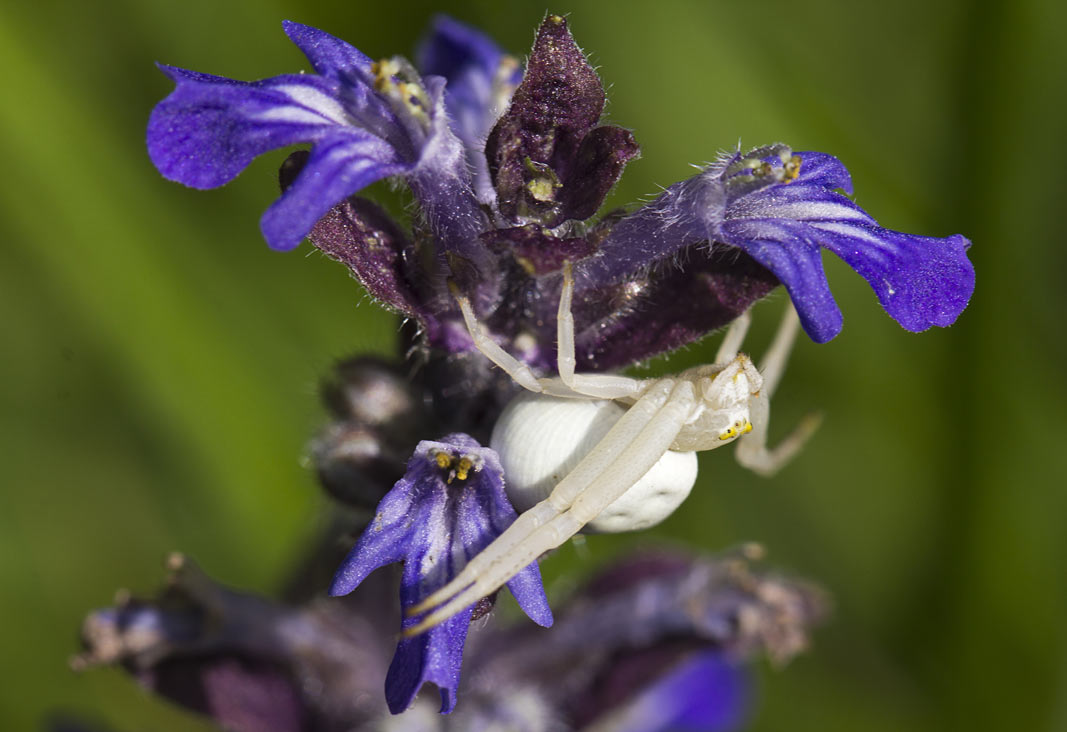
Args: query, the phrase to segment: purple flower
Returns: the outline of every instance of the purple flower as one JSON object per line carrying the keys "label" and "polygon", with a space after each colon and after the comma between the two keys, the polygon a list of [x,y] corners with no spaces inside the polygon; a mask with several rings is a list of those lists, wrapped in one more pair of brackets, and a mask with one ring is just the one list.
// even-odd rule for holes
{"label": "purple flower", "polygon": [[[87,651],[71,660],[75,671],[106,663],[122,663],[141,683],[177,703],[218,720],[226,729],[278,732],[304,732],[309,729],[309,709],[292,681],[288,666],[293,649],[307,643],[309,630],[304,619],[289,618],[284,609],[262,598],[224,588],[212,582],[182,555],[174,554],[167,560],[172,574],[165,590],[153,600],[141,600],[120,592],[116,607],[92,611],[83,623],[82,638]],[[363,652],[351,659],[354,664],[366,664],[369,653]]]}
{"label": "purple flower", "polygon": [[[505,495],[503,472],[495,453],[464,434],[451,434],[439,442],[421,441],[408,464],[407,473],[382,500],[374,517],[339,570],[330,589],[331,596],[351,593],[374,569],[399,561],[404,563],[400,592],[401,606],[410,608],[454,577],[470,559],[504,531],[518,517]],[[386,699],[393,714],[407,710],[424,682],[431,681],[441,690],[441,712],[451,712],[456,702],[464,644],[475,607],[468,608],[426,633],[400,640],[386,679]],[[551,626],[552,618],[536,563],[532,563],[506,583],[525,613],[540,626]],[[417,624],[417,618],[405,618],[404,628]]]}
{"label": "purple flower", "polygon": [[484,152],[485,140],[497,119],[506,109],[512,94],[522,77],[522,69],[517,60],[504,54],[489,37],[470,27],[441,15],[435,18],[430,30],[416,53],[417,67],[425,74],[440,76],[446,78],[445,104],[454,132],[464,143],[468,162],[474,174],[474,183],[480,202],[492,204],[495,197]]}
{"label": "purple flower", "polygon": [[[262,152],[301,143],[312,147],[292,153],[279,172],[283,193],[262,217],[262,232],[273,249],[293,249],[305,235],[322,252],[345,265],[372,297],[405,317],[405,369],[352,361],[344,378],[360,385],[335,392],[331,405],[337,421],[312,444],[316,465],[330,492],[350,504],[371,505],[384,494],[375,517],[335,576],[330,594],[348,594],[377,567],[402,561],[401,604],[410,608],[448,581],[515,519],[495,452],[478,445],[518,387],[476,351],[452,293],[465,295],[490,337],[542,375],[556,366],[556,313],[564,263],[572,262],[576,279],[572,308],[578,371],[618,370],[701,338],[732,321],[782,283],[812,340],[828,342],[843,324],[822,268],[822,248],[834,252],[869,282],[888,314],[911,332],[952,324],[966,306],[975,285],[965,237],[920,237],[884,229],[849,199],[851,176],[836,157],[777,144],[727,156],[632,212],[597,213],[626,166],[640,151],[631,131],[601,122],[607,95],[561,16],[548,15],[541,24],[525,70],[480,32],[441,16],[417,52],[418,69],[400,56],[373,62],[356,49],[321,31],[287,21],[284,30],[309,59],[314,72],[243,82],[162,66],[177,87],[152,113],[146,140],[152,160],[166,177],[200,189],[226,184]],[[785,657],[801,647],[812,612],[802,591],[775,595],[775,582],[760,585],[768,594],[753,600],[714,565],[696,567],[686,564],[596,599],[594,612],[578,605],[546,640],[513,633],[510,659],[525,653],[525,670],[611,675],[633,700],[639,686],[654,707],[732,662],[728,657],[698,655],[709,646],[743,656],[756,646]],[[421,635],[401,639],[386,677],[387,704],[394,714],[409,708],[425,681],[438,685],[443,713],[453,710],[470,620],[493,602],[488,599]],[[624,683],[627,659],[644,669],[652,662],[642,652],[652,623],[667,637],[695,634],[703,645],[655,656],[679,663],[676,675],[653,673],[662,685]],[[403,225],[357,192],[384,177],[404,182],[416,203],[411,221]],[[507,583],[524,611],[541,626],[553,623],[535,562]],[[586,703],[555,691],[578,728],[618,705]],[[717,728],[725,702],[670,722]],[[738,608],[768,613],[755,636],[736,626]],[[546,685],[513,676],[510,681],[535,698],[547,696]],[[691,599],[677,597],[682,579],[707,590]],[[506,664],[489,674],[494,685],[508,678]],[[422,435],[448,433],[440,442],[414,442]],[[371,390],[381,398],[362,405]]]}
{"label": "purple flower", "polygon": [[355,48],[319,30],[288,21],[283,25],[291,40],[306,54],[316,73],[284,75],[255,82],[242,82],[167,66],[160,67],[178,86],[152,113],[147,130],[148,153],[164,176],[192,187],[211,188],[230,182],[260,153],[298,143],[313,144],[307,164],[283,196],[266,211],[260,225],[271,247],[283,250],[295,248],[319,218],[340,201],[379,179],[404,175],[431,216],[436,205],[448,205],[445,242],[484,228],[484,217],[470,193],[470,182],[462,146],[449,127],[444,106],[444,80],[435,76],[424,81],[402,57],[374,63]]}
{"label": "purple flower", "polygon": [[[116,607],[90,613],[83,626],[84,651],[71,662],[79,670],[102,664],[120,664],[151,690],[236,732],[376,732],[417,729],[451,732],[498,729],[598,730],[602,732],[653,732],[659,730],[735,730],[741,727],[750,702],[744,660],[764,653],[780,663],[799,651],[826,610],[821,593],[806,584],[753,568],[744,554],[709,559],[674,553],[627,557],[594,574],[560,609],[557,627],[547,634],[525,623],[509,626],[490,616],[469,642],[475,672],[464,675],[464,702],[448,717],[435,714],[437,704],[423,694],[402,717],[390,717],[379,693],[385,670],[390,610],[383,601],[391,573],[377,572],[352,595],[341,600],[314,597],[299,604],[282,603],[219,585],[184,557],[173,556],[166,589],[149,600],[122,595]],[[325,557],[318,557],[298,572],[317,574]],[[335,546],[337,536],[328,536],[323,545]]]}
{"label": "purple flower", "polygon": [[736,664],[727,659],[719,651],[706,651],[680,664],[652,686],[645,690],[618,713],[614,720],[616,732],[724,732],[741,729],[748,710],[749,696],[746,677]]}
{"label": "purple flower", "polygon": [[[349,45],[314,28],[286,22],[286,32],[308,57],[316,73],[281,76],[249,84],[163,66],[178,88],[154,110],[148,129],[148,151],[164,176],[203,189],[227,183],[259,153],[299,142],[313,147],[291,158],[283,172],[284,195],[263,215],[263,233],[273,248],[290,249],[306,234],[323,252],[347,265],[374,297],[420,324],[422,344],[451,355],[473,349],[446,284],[451,281],[467,296],[493,335],[536,369],[550,372],[554,363],[554,310],[562,262],[572,260],[579,276],[575,299],[577,357],[584,371],[618,369],[690,342],[727,323],[780,283],[785,285],[811,338],[822,343],[839,333],[843,317],[830,292],[821,263],[821,249],[830,249],[869,281],[886,311],[909,331],[951,324],[966,305],[975,285],[965,237],[939,239],[885,230],[841,192],[851,192],[850,176],[838,159],[821,152],[794,152],[782,143],[728,156],[629,215],[614,212],[593,223],[592,218],[638,148],[631,131],[599,123],[606,102],[603,87],[560,16],[546,16],[524,72],[484,34],[440,16],[416,54],[422,74],[400,56],[375,63]],[[406,231],[374,204],[351,194],[386,176],[405,180],[421,211]]]}
{"label": "purple flower", "polygon": [[908,235],[879,227],[874,219],[836,189],[852,192],[851,176],[839,160],[822,152],[794,152],[784,143],[726,156],[694,177],[670,187],[654,201],[621,221],[605,239],[597,256],[584,263],[584,275],[595,281],[624,280],[630,272],[706,242],[739,248],[769,270],[786,286],[807,333],[817,342],[829,341],[841,330],[842,316],[829,290],[821,262],[821,248],[826,248],[843,259],[871,284],[885,310],[905,328],[913,332],[952,324],[967,304],[974,287],[974,269],[965,254],[971,242],[958,234],[944,239]]}

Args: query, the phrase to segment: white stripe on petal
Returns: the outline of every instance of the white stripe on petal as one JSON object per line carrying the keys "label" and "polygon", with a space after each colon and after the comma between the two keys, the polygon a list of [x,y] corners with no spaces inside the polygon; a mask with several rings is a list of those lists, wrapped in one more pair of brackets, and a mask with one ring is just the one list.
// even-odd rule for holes
{"label": "white stripe on petal", "polygon": [[[316,113],[322,118],[337,124],[348,125],[352,122],[340,102],[312,86],[296,84],[277,86],[276,91],[286,95],[297,104]],[[277,112],[281,112],[287,108],[278,108]]]}
{"label": "white stripe on petal", "polygon": [[854,243],[846,246],[862,252],[867,259],[884,267],[889,266],[894,256],[899,254],[898,248],[875,235],[870,231],[862,227],[847,224],[832,222],[810,224],[813,229],[825,231],[870,244],[871,248],[861,249],[859,244]]}
{"label": "white stripe on petal", "polygon": [[257,121],[319,126],[333,121],[324,118],[321,114],[303,107],[291,106],[276,106],[251,116]]}
{"label": "white stripe on petal", "polygon": [[860,239],[883,248],[890,248],[885,241],[877,237],[867,228],[844,223],[832,222],[819,222],[810,224],[816,228],[849,237]]}
{"label": "white stripe on petal", "polygon": [[389,154],[388,148],[379,139],[363,139],[332,147],[323,158],[323,162],[333,165],[344,163],[345,173],[349,175],[360,172],[364,169],[382,162]]}
{"label": "white stripe on petal", "polygon": [[869,217],[861,211],[847,205],[823,201],[797,202],[778,204],[762,204],[753,207],[752,213],[761,218],[766,217],[784,218],[803,221],[820,220],[851,220],[870,221]]}

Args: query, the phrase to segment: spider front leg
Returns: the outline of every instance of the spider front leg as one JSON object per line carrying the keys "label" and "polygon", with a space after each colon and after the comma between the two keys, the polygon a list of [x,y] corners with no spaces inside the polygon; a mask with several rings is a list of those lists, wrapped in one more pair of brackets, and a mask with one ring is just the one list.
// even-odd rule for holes
{"label": "spider front leg", "polygon": [[459,307],[467,329],[476,348],[493,363],[505,371],[518,384],[531,391],[540,393],[544,390],[535,374],[527,365],[508,353],[493,340],[485,327],[478,322],[469,299],[459,291],[458,287],[449,282],[450,290]]}
{"label": "spider front leg", "polygon": [[750,312],[746,310],[731,322],[717,352],[714,363],[724,365],[737,357],[751,322]]}
{"label": "spider front leg", "polygon": [[563,265],[561,293],[557,314],[557,367],[560,380],[572,393],[548,389],[554,395],[567,397],[580,396],[602,399],[614,399],[639,396],[646,386],[645,381],[619,375],[598,373],[588,375],[576,374],[575,335],[575,326],[572,311],[574,284],[572,264],[568,261]]}
{"label": "spider front leg", "polygon": [[494,341],[486,328],[477,319],[469,299],[454,286],[450,289],[459,307],[468,331],[476,348],[493,363],[502,369],[517,383],[530,391],[568,398],[584,398],[613,399],[623,397],[637,398],[646,388],[646,381],[610,374],[576,375],[574,321],[571,312],[574,284],[571,265],[568,261],[564,266],[557,327],[557,366],[560,380],[537,378],[529,366],[510,354]]}
{"label": "spider front leg", "polygon": [[736,450],[736,458],[741,465],[761,475],[770,476],[790,461],[817,428],[821,420],[819,416],[810,414],[804,417],[792,433],[773,449],[767,448],[770,401],[783,373],[799,327],[799,320],[795,308],[789,303],[778,330],[770,347],[764,357],[761,370],[762,384],[758,392],[752,395],[748,403],[751,432],[741,438]]}
{"label": "spider front leg", "polygon": [[696,395],[692,382],[664,379],[653,384],[613,427],[598,445],[558,484],[549,497],[521,515],[504,533],[478,555],[449,583],[409,610],[409,616],[432,610],[421,622],[406,631],[406,635],[415,635],[435,626],[507,582],[514,574],[545,552],[557,547],[580,530],[644,476],[669,448],[695,407]]}

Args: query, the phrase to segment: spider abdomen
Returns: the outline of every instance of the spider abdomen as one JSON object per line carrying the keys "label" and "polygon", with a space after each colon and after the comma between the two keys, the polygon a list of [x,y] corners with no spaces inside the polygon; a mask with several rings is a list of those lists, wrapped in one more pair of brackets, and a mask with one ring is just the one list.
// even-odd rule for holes
{"label": "spider abdomen", "polygon": [[[517,511],[523,512],[544,499],[602,439],[625,412],[625,408],[610,400],[568,399],[526,392],[518,396],[508,405],[495,425],[490,445],[499,455],[504,471],[507,493]],[[612,533],[644,529],[660,522],[672,513],[689,494],[697,476],[697,458],[694,452],[667,451],[641,479],[584,527],[585,532]]]}

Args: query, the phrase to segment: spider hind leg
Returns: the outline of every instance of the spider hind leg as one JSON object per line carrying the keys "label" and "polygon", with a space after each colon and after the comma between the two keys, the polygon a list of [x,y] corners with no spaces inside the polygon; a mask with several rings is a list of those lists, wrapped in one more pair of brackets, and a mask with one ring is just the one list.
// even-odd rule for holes
{"label": "spider hind leg", "polygon": [[749,402],[749,408],[752,431],[740,440],[735,455],[740,465],[760,475],[769,476],[774,474],[794,457],[819,426],[822,418],[816,414],[806,415],[792,432],[774,448],[767,447],[770,406],[769,402],[784,372],[799,326],[799,319],[793,305],[789,303],[777,332],[761,364],[762,385],[758,394],[754,394]]}

